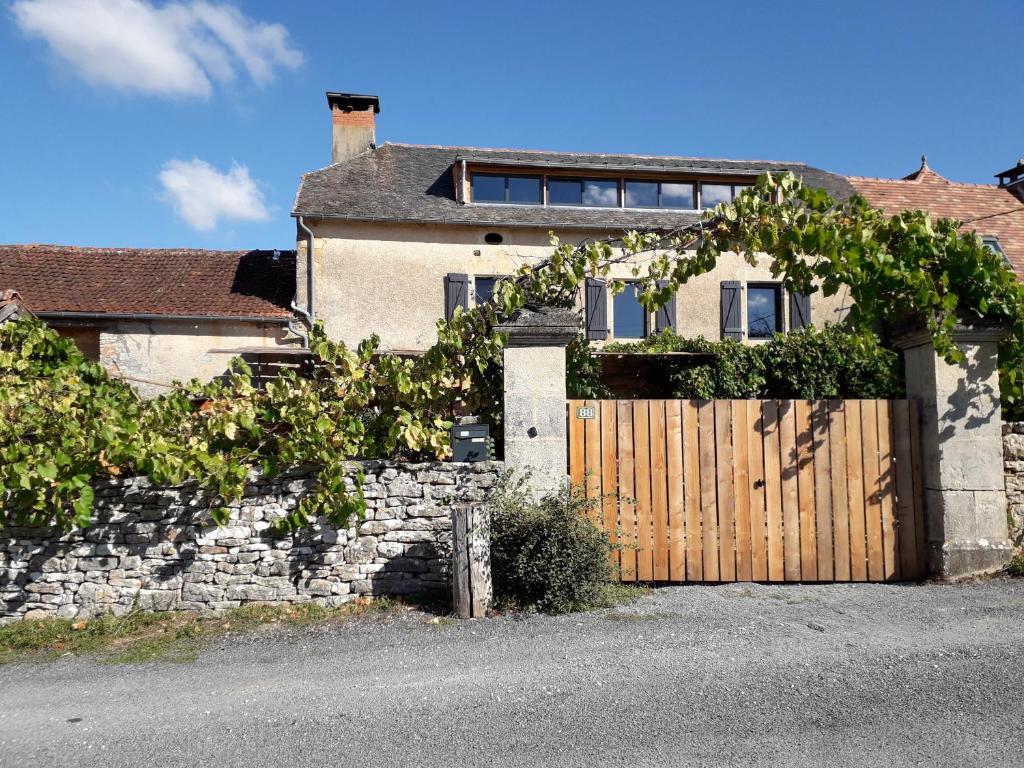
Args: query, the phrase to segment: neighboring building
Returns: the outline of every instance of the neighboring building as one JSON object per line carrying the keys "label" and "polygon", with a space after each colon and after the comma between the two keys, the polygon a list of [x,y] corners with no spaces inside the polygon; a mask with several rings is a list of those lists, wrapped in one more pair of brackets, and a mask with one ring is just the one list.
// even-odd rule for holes
{"label": "neighboring building", "polygon": [[953,218],[964,222],[963,230],[976,232],[989,247],[1003,255],[1020,277],[1024,275],[1024,159],[1015,167],[996,175],[1000,185],[953,182],[939,175],[928,166],[924,156],[918,170],[900,179],[888,179],[848,176],[849,183],[870,205],[893,213],[908,210],[923,210],[939,217]]}
{"label": "neighboring building", "polygon": [[205,381],[223,373],[229,360],[242,348],[273,347],[298,341],[287,326],[295,317],[289,306],[295,291],[295,255],[293,251],[225,251],[92,248],[34,245],[0,245],[0,288],[18,292],[25,307],[61,333],[74,339],[86,355],[133,381],[146,395],[165,391],[159,385],[195,377]]}
{"label": "neighboring building", "polygon": [[[378,97],[328,92],[333,128],[333,164],[302,176],[293,211],[298,230],[297,303],[323,321],[329,335],[353,343],[376,331],[388,349],[424,349],[434,341],[436,320],[491,294],[494,279],[550,255],[549,231],[568,242],[618,235],[629,229],[668,229],[697,221],[704,209],[731,197],[763,173],[788,170],[844,199],[853,192],[845,178],[797,163],[486,149],[374,143]],[[588,285],[585,314],[590,338],[636,339],[670,324],[682,335],[751,340],[793,328],[839,320],[845,313],[844,296],[787,296],[770,274],[766,259],[754,268],[736,255],[724,255],[714,271],[687,282],[666,310],[647,314],[629,289],[610,300],[601,284]],[[623,264],[613,277],[630,278],[632,266]],[[306,257],[312,244],[312,266]]]}

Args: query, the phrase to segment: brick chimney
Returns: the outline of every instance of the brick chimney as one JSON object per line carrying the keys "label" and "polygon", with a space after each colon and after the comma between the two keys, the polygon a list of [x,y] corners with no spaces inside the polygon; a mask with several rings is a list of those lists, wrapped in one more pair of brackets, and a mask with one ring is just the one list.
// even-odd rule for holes
{"label": "brick chimney", "polygon": [[327,100],[332,113],[332,163],[343,162],[375,146],[375,116],[380,110],[380,101],[378,96],[331,92],[326,92]]}
{"label": "brick chimney", "polygon": [[1008,189],[1020,199],[1024,201],[1024,158],[1018,159],[1017,166],[996,174],[1000,186]]}

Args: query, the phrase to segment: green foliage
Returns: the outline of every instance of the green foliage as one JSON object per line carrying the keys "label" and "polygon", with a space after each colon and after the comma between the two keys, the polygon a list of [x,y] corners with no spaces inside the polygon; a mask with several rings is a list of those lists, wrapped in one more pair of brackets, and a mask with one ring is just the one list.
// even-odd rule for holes
{"label": "green foliage", "polygon": [[1014,577],[1024,578],[1024,549],[1018,549],[1013,556],[1007,565],[1006,570],[1007,574]]}
{"label": "green foliage", "polygon": [[327,623],[359,615],[393,612],[399,609],[399,602],[385,598],[378,598],[370,602],[349,603],[339,607],[327,607],[312,603],[278,606],[252,604],[229,610],[217,617],[188,612],[153,612],[134,610],[122,616],[106,614],[86,619],[25,619],[0,626],[0,664],[28,661],[48,661],[68,654],[93,656],[107,663],[192,662],[209,642],[228,633],[246,633],[268,624],[307,626]]}
{"label": "green foliage", "polygon": [[[237,361],[224,381],[190,383],[152,401],[140,401],[129,387],[82,357],[71,343],[29,318],[0,327],[0,494],[5,524],[87,525],[91,518],[93,479],[139,473],[161,485],[196,479],[209,498],[211,516],[219,523],[228,519],[225,504],[240,497],[251,469],[272,475],[291,464],[314,463],[321,468],[313,491],[278,527],[296,530],[318,514],[337,525],[363,513],[365,502],[345,481],[345,460],[360,457],[447,457],[449,428],[458,414],[479,414],[501,434],[501,352],[505,341],[493,328],[525,305],[574,306],[587,276],[608,278],[615,264],[630,263],[640,284],[640,299],[650,310],[665,303],[683,282],[712,270],[723,252],[739,252],[753,265],[766,254],[773,274],[791,291],[832,295],[843,289],[852,303],[848,323],[858,336],[911,318],[927,324],[939,353],[952,363],[964,357],[952,340],[957,320],[1001,322],[1012,331],[1002,350],[1001,381],[1004,409],[1024,411],[1024,302],[1015,275],[973,235],[959,235],[957,222],[912,211],[889,217],[857,197],[840,204],[789,174],[761,177],[753,188],[704,215],[699,222],[670,232],[628,232],[619,240],[564,244],[554,238],[551,258],[522,268],[516,279],[499,281],[492,301],[438,324],[438,342],[413,360],[378,353],[375,336],[352,349],[327,339],[319,325],[311,331],[311,348],[318,359],[317,375],[307,381],[290,372],[257,392],[247,366]],[[680,374],[679,391],[691,397],[743,397],[754,391],[786,396],[826,397],[889,391],[884,355],[869,346],[845,347],[806,338],[769,343],[756,353],[724,345],[716,363],[702,371]],[[578,340],[569,352],[573,396],[600,395],[585,342]],[[612,291],[622,290],[623,280],[609,280]]]}
{"label": "green foliage", "polygon": [[583,399],[596,399],[609,398],[611,394],[601,381],[600,376],[601,371],[599,361],[591,355],[591,347],[584,335],[580,334],[568,345],[566,352],[566,361],[567,371],[566,386],[568,397]]}
{"label": "green foliage", "polygon": [[669,330],[639,342],[607,345],[607,350],[640,353],[695,352],[714,354],[710,362],[692,363],[685,360],[672,364],[669,375],[674,397],[704,399],[724,398],[731,399],[794,398],[804,399],[843,398],[895,398],[903,395],[903,381],[898,354],[882,346],[874,334],[852,334],[837,326],[828,326],[820,332],[812,328],[787,334],[778,334],[762,344],[744,345],[732,340],[710,341],[702,337],[691,339],[679,337]]}
{"label": "green foliage", "polygon": [[603,605],[612,574],[610,563],[611,544],[607,535],[592,524],[587,516],[597,506],[574,490],[567,490],[535,501],[519,487],[505,481],[492,497],[491,542],[492,569],[496,602],[500,605],[535,609],[548,613],[565,613]]}

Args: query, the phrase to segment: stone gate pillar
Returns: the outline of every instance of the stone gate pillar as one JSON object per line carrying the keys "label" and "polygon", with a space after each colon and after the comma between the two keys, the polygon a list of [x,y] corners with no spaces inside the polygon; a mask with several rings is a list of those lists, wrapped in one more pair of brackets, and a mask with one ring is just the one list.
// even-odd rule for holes
{"label": "stone gate pillar", "polygon": [[937,355],[929,333],[924,330],[901,333],[895,340],[904,355],[907,397],[920,401],[924,501],[930,572],[940,578],[951,579],[1000,569],[1013,553],[1007,526],[998,368],[998,344],[1006,332],[1001,328],[960,325],[953,338],[966,357],[963,363],[950,365]]}
{"label": "stone gate pillar", "polygon": [[579,316],[574,310],[557,308],[523,308],[496,330],[508,336],[508,344],[504,352],[504,453],[506,466],[518,477],[528,476],[529,487],[536,496],[557,491],[567,484],[566,372],[566,347],[579,331]]}

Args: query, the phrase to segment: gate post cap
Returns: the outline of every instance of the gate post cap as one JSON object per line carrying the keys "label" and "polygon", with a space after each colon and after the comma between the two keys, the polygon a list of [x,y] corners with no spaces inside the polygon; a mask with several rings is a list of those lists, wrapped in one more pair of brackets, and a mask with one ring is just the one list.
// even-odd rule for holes
{"label": "gate post cap", "polygon": [[[1000,342],[1010,334],[1009,324],[1004,321],[976,317],[972,318],[959,317],[952,333],[954,342]],[[893,325],[889,335],[892,343],[896,348],[903,350],[931,343],[932,336],[924,320],[917,318],[909,318]]]}
{"label": "gate post cap", "polygon": [[494,330],[508,336],[508,346],[513,347],[540,346],[567,346],[580,331],[580,319],[578,313],[570,308],[541,306],[537,307],[526,306],[516,311],[510,319],[504,323],[495,326]]}

